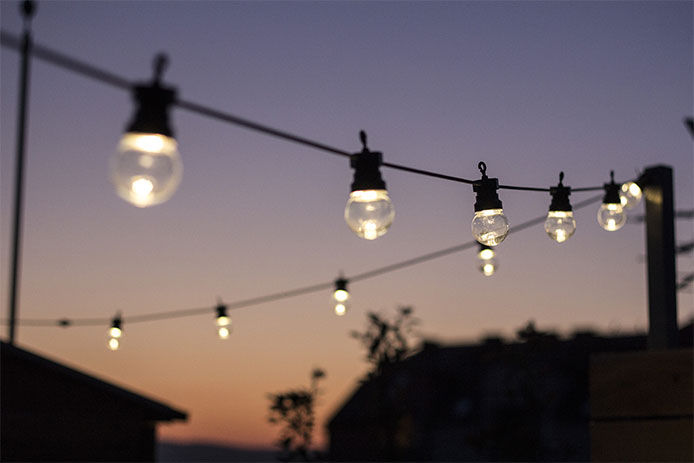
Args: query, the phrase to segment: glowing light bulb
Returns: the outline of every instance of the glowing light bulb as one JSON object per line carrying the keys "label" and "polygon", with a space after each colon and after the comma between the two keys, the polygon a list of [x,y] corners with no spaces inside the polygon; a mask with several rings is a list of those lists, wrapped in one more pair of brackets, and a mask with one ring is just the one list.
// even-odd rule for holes
{"label": "glowing light bulb", "polygon": [[597,213],[597,219],[602,228],[608,231],[615,231],[621,228],[626,222],[627,216],[625,211],[621,204],[613,203],[608,203],[606,204],[602,204]]}
{"label": "glowing light bulb", "polygon": [[230,318],[226,316],[220,316],[216,318],[216,325],[219,327],[228,326],[231,322]]}
{"label": "glowing light bulb", "polygon": [[344,216],[346,222],[352,231],[360,237],[369,240],[373,240],[381,236],[386,233],[393,222],[395,214],[392,202],[386,189],[382,190],[360,190],[351,192],[346,206]]}
{"label": "glowing light bulb", "polygon": [[499,208],[497,209],[488,209],[475,212],[471,225],[472,233],[476,240],[480,243],[489,246],[496,246],[502,242],[506,237],[510,228],[509,222],[503,212],[503,209]]}
{"label": "glowing light bulb", "polygon": [[119,349],[120,345],[120,343],[118,339],[114,338],[110,338],[108,342],[108,347],[111,351],[115,351]]}
{"label": "glowing light bulb", "polygon": [[478,253],[478,257],[482,260],[487,260],[492,259],[495,255],[495,253],[493,249],[489,247],[483,246]]}
{"label": "glowing light bulb", "polygon": [[118,327],[112,326],[109,331],[109,336],[113,338],[120,338],[122,335],[122,330]]}
{"label": "glowing light bulb", "polygon": [[576,222],[571,211],[549,211],[544,226],[545,230],[549,237],[559,243],[563,243],[564,242],[573,235],[576,229]]}
{"label": "glowing light bulb", "polygon": [[219,339],[226,339],[230,336],[231,332],[231,325],[232,321],[230,317],[227,316],[227,308],[220,300],[216,308],[216,314],[215,323],[217,327],[217,331]]}
{"label": "glowing light bulb", "polygon": [[345,304],[341,303],[336,303],[334,309],[336,315],[341,316],[345,315],[347,311],[347,307]]}
{"label": "glowing light bulb", "polygon": [[334,292],[333,296],[335,301],[340,302],[344,302],[348,300],[349,298],[349,294],[346,290],[342,289],[338,289]]}
{"label": "glowing light bulb", "polygon": [[171,197],[179,185],[182,177],[182,164],[177,148],[177,143],[173,138],[158,134],[140,133],[126,133],[122,138],[117,151],[111,159],[110,176],[117,192],[120,197],[138,207],[146,207],[162,203]]}
{"label": "glowing light bulb", "polygon": [[642,197],[642,191],[639,185],[634,182],[626,182],[621,185],[619,193],[620,198],[620,202],[623,207],[627,209],[632,209],[637,206],[640,202]]}

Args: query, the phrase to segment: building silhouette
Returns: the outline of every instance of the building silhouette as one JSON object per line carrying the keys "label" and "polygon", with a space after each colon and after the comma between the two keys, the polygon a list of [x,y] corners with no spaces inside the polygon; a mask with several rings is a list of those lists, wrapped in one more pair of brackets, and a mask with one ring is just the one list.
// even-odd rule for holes
{"label": "building silhouette", "polygon": [[[570,339],[561,339],[554,334],[538,332],[531,323],[518,333],[519,342],[506,342],[499,338],[488,338],[478,344],[444,346],[425,341],[419,352],[388,368],[382,375],[364,380],[328,422],[330,441],[330,459],[337,461],[590,461],[590,440],[589,367],[591,353],[644,351],[647,341],[645,335],[600,336],[590,332],[575,332]],[[682,346],[692,346],[692,323],[680,331]]]}
{"label": "building silhouette", "polygon": [[0,456],[3,461],[155,461],[156,422],[187,419],[185,413],[54,361],[9,344],[1,342],[0,404]]}

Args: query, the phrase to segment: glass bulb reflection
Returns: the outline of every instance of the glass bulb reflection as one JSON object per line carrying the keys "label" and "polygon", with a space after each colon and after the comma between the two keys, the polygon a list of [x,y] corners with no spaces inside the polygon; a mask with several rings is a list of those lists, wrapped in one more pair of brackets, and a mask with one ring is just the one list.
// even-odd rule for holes
{"label": "glass bulb reflection", "polygon": [[182,175],[182,164],[175,139],[158,134],[138,133],[126,133],[122,138],[116,152],[112,157],[110,163],[110,177],[120,197],[138,207],[146,207],[162,203],[170,198],[180,183]]}
{"label": "glass bulb reflection", "polygon": [[120,343],[118,339],[114,338],[110,338],[108,342],[108,346],[111,351],[114,351],[119,349],[120,345]]}
{"label": "glass bulb reflection", "polygon": [[627,215],[621,204],[609,203],[605,204],[602,204],[598,211],[597,216],[598,222],[602,228],[608,231],[615,231],[621,228],[626,222]]}
{"label": "glass bulb reflection", "polygon": [[638,184],[631,182],[627,182],[621,185],[619,193],[620,197],[621,205],[627,209],[631,209],[635,207],[640,203],[642,196],[642,191]]}
{"label": "glass bulb reflection", "polygon": [[336,303],[334,309],[336,315],[341,316],[345,315],[347,311],[347,307],[345,304],[341,303]]}
{"label": "glass bulb reflection", "polygon": [[510,228],[508,220],[503,213],[503,209],[488,209],[475,212],[471,226],[473,235],[479,243],[490,246],[495,246],[501,243],[507,235]]}
{"label": "glass bulb reflection", "polygon": [[346,222],[352,231],[360,237],[369,240],[373,240],[386,233],[393,221],[395,214],[393,206],[388,194],[387,190],[360,190],[351,192],[345,210],[344,216]]}
{"label": "glass bulb reflection", "polygon": [[549,211],[544,227],[548,236],[559,243],[561,243],[565,241],[573,235],[576,229],[576,222],[571,211]]}
{"label": "glass bulb reflection", "polygon": [[348,300],[349,298],[349,293],[345,290],[339,289],[334,292],[333,297],[335,301],[340,302],[344,302]]}

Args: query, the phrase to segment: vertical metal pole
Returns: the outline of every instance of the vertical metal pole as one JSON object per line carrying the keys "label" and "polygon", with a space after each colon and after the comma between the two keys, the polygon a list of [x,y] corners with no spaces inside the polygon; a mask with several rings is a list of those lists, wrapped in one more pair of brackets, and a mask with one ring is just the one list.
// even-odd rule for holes
{"label": "vertical metal pole", "polygon": [[31,49],[30,21],[35,9],[33,1],[25,1],[22,5],[22,12],[24,19],[24,30],[21,54],[21,66],[19,80],[19,92],[16,151],[15,190],[13,237],[9,308],[10,312],[9,321],[9,343],[14,344],[16,337],[16,326],[19,283],[19,266],[20,262],[22,229],[25,152],[26,126],[28,109],[29,61]]}
{"label": "vertical metal pole", "polygon": [[639,181],[644,191],[646,206],[646,236],[648,272],[649,323],[648,349],[665,349],[678,347],[676,283],[673,174],[670,166],[654,166],[646,168]]}

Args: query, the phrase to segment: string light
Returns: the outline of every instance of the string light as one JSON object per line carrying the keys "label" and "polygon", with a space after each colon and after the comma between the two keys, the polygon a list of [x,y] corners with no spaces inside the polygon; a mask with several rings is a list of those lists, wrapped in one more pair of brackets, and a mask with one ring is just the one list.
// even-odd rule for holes
{"label": "string light", "polygon": [[494,249],[489,246],[482,244],[479,245],[478,257],[481,262],[479,266],[480,271],[486,276],[492,276],[495,272],[497,268],[497,263],[495,257],[496,253]]}
{"label": "string light", "polygon": [[573,216],[572,208],[569,199],[571,192],[570,188],[563,185],[564,172],[560,172],[560,177],[559,184],[555,187],[550,188],[550,192],[552,199],[547,217],[544,226],[545,230],[549,237],[559,243],[563,243],[574,234],[576,227],[576,222]]}
{"label": "string light", "polygon": [[231,332],[231,320],[227,314],[227,308],[224,304],[219,303],[216,308],[217,313],[215,323],[216,323],[218,336],[221,339],[226,339],[230,336]]}
{"label": "string light", "polygon": [[473,184],[473,191],[477,194],[474,206],[475,212],[471,226],[473,235],[478,242],[490,246],[496,246],[502,242],[507,235],[510,228],[509,222],[503,212],[502,203],[499,199],[497,192],[499,186],[497,178],[488,178],[486,174],[486,164],[483,162],[479,162],[478,167],[482,174],[482,178]]}
{"label": "string light", "polygon": [[122,321],[120,315],[116,315],[112,321],[111,326],[108,333],[109,337],[107,345],[111,351],[117,351],[120,347],[120,339],[122,335]]}
{"label": "string light", "polygon": [[614,171],[610,171],[610,176],[611,180],[609,184],[604,184],[605,193],[602,204],[599,209],[597,215],[597,219],[602,228],[608,231],[615,231],[621,228],[626,222],[627,217],[621,202],[619,194],[620,187],[614,181]]}
{"label": "string light", "polygon": [[168,108],[175,101],[176,93],[174,89],[161,86],[160,78],[166,61],[164,56],[160,55],[157,60],[153,81],[149,84],[135,86],[133,94],[137,107],[134,117],[128,126],[110,163],[110,176],[119,196],[137,207],[146,207],[162,203],[169,199],[180,183],[182,175],[182,164],[173,132],[169,122]]}
{"label": "string light", "polygon": [[350,295],[347,289],[348,281],[344,277],[340,277],[334,281],[335,287],[333,294],[334,308],[335,314],[339,316],[343,316],[347,313],[348,307],[348,302]]}
{"label": "string light", "polygon": [[355,171],[350,195],[346,206],[344,215],[346,223],[357,236],[369,240],[373,240],[386,233],[394,220],[395,212],[379,168],[382,162],[382,152],[372,152],[367,148],[365,131],[360,131],[360,137],[363,147],[361,152],[353,154],[350,159],[350,165]]}
{"label": "string light", "polygon": [[636,182],[630,181],[622,184],[619,191],[620,201],[622,206],[627,209],[632,209],[638,205],[641,201],[642,195],[642,191],[639,185]]}

